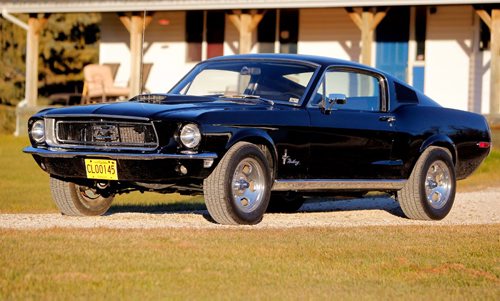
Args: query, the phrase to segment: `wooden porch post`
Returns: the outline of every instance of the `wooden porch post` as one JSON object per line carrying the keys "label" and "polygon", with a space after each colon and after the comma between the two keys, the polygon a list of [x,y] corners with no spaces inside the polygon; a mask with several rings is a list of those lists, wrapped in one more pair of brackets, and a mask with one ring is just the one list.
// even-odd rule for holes
{"label": "wooden porch post", "polygon": [[239,32],[240,37],[239,40],[239,54],[243,54],[250,53],[252,46],[253,39],[252,36],[259,23],[262,19],[265,13],[257,13],[256,11],[252,11],[249,13],[243,13],[240,11],[233,11],[233,14],[228,15],[230,20]]}
{"label": "wooden porch post", "polygon": [[38,89],[38,69],[39,47],[39,35],[42,28],[43,28],[47,21],[49,14],[45,14],[39,19],[37,14],[29,14],[28,24],[11,15],[6,9],[2,9],[1,16],[27,31],[25,70],[25,97],[24,101],[19,103],[16,108],[16,129],[14,133],[15,136],[26,135],[27,133],[27,122],[30,117],[40,109],[37,105]]}
{"label": "wooden porch post", "polygon": [[490,115],[496,115],[500,114],[500,8],[493,8],[490,15],[487,11],[482,8],[477,8],[476,12],[489,28],[491,33],[490,40],[491,53],[490,70]]}
{"label": "wooden porch post", "polygon": [[129,83],[130,91],[129,97],[133,97],[141,93],[141,74],[143,39],[143,33],[152,20],[152,15],[146,15],[145,19],[143,15],[135,12],[132,16],[120,15],[120,20],[130,34],[130,53],[131,57],[130,66],[130,79]]}
{"label": "wooden porch post", "polygon": [[372,48],[374,31],[378,25],[386,15],[387,10],[378,12],[374,12],[374,11],[364,7],[361,13],[357,12],[352,8],[346,8],[349,15],[352,20],[357,26],[361,31],[361,63],[372,67]]}
{"label": "wooden porch post", "polygon": [[47,21],[47,15],[45,15],[39,19],[37,14],[30,14],[28,22],[26,53],[26,69],[25,96],[28,107],[37,107],[38,89],[38,69],[39,47],[39,38],[41,29],[43,28]]}

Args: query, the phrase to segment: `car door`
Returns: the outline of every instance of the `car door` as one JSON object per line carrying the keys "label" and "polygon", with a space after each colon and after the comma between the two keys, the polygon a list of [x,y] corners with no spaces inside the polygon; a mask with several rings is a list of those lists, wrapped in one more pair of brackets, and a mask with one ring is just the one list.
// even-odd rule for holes
{"label": "car door", "polygon": [[337,68],[328,68],[307,107],[310,118],[310,154],[309,177],[316,179],[370,179],[397,178],[400,162],[391,160],[391,154],[394,136],[395,117],[387,111],[388,97],[386,79],[381,75],[366,70],[351,68]]}

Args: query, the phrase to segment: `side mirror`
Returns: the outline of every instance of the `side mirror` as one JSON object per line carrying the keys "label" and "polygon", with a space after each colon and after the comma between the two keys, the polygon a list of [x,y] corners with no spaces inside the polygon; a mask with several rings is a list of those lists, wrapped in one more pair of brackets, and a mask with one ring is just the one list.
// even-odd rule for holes
{"label": "side mirror", "polygon": [[[323,105],[321,109],[322,112],[327,115],[331,114],[332,108],[335,104],[342,105],[346,104],[347,102],[347,98],[345,94],[341,94],[333,93],[334,94],[329,94],[325,101],[323,101]],[[327,102],[328,104],[325,103]]]}
{"label": "side mirror", "polygon": [[329,94],[328,99],[329,97],[330,103],[334,104],[343,105],[347,103],[347,98],[345,94],[344,94],[332,93],[334,94]]}

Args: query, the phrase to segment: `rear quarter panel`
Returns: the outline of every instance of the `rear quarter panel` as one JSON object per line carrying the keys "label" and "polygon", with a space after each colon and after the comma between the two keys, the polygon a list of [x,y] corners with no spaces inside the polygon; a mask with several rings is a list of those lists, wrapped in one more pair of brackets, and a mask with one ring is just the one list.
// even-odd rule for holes
{"label": "rear quarter panel", "polygon": [[416,162],[422,153],[428,147],[434,145],[448,148],[452,154],[455,163],[457,179],[464,179],[474,171],[488,155],[490,150],[478,148],[478,142],[484,141],[490,142],[491,138],[489,128],[485,119],[482,115],[473,113],[440,107],[416,105],[403,105],[394,111],[397,121],[395,127],[396,135],[393,152],[393,158],[403,160],[402,177],[408,178]]}

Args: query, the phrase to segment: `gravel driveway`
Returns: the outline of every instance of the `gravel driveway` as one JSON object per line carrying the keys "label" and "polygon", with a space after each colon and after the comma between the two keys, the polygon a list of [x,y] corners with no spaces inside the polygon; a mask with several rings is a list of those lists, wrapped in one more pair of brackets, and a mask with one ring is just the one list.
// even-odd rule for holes
{"label": "gravel driveway", "polygon": [[263,221],[255,226],[222,226],[214,223],[210,220],[207,211],[183,212],[166,212],[144,213],[139,212],[123,213],[113,213],[105,216],[95,217],[70,217],[57,214],[0,214],[0,228],[9,229],[41,229],[57,227],[62,228],[101,228],[124,229],[177,228],[208,229],[238,228],[249,229],[315,227],[348,227],[371,226],[400,225],[456,225],[479,224],[500,224],[500,188],[481,191],[461,193],[457,194],[454,206],[450,214],[443,221],[415,221],[404,218],[398,204],[390,197],[368,197],[360,199],[338,200],[328,200],[324,201],[312,200],[303,205],[299,213],[289,214],[266,214]]}

